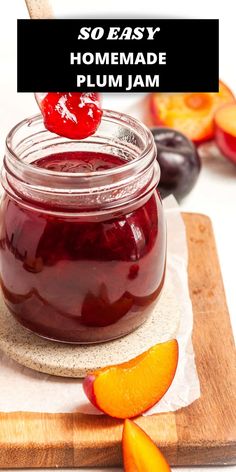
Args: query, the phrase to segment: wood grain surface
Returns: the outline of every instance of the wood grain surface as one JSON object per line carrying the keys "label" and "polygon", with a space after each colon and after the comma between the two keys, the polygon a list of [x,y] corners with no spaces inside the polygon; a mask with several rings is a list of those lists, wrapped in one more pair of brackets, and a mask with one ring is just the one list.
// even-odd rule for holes
{"label": "wood grain surface", "polygon": [[[137,422],[147,431],[164,452],[171,465],[187,465],[236,464],[236,373],[235,350],[219,264],[210,220],[205,216],[197,214],[183,214],[186,226],[189,250],[189,283],[194,315],[193,341],[196,357],[197,367],[201,385],[201,398],[188,407],[182,409],[175,413],[162,414],[139,418]],[[51,467],[113,466],[121,464],[121,442],[122,422],[107,417],[77,414],[42,414],[18,412],[7,414],[0,414],[0,468]]]}

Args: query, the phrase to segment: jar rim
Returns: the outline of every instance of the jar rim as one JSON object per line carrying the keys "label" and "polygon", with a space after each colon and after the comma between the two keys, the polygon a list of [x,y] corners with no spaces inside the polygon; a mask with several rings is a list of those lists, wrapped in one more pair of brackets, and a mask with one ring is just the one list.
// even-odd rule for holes
{"label": "jar rim", "polygon": [[[31,163],[26,163],[22,160],[19,157],[12,147],[12,141],[17,132],[21,130],[25,125],[28,126],[38,123],[43,123],[43,118],[41,114],[36,114],[22,120],[11,129],[7,135],[6,140],[6,148],[8,152],[17,162],[17,166],[20,166],[22,171],[31,169],[36,175],[40,176],[47,175],[52,177],[52,175],[61,179],[64,177],[73,179],[84,178],[89,179],[95,177],[110,176],[121,173],[125,170],[129,170],[141,160],[143,160],[150,152],[154,144],[153,134],[145,124],[128,114],[107,109],[103,109],[102,121],[116,122],[119,121],[121,125],[129,125],[133,127],[138,127],[144,134],[147,143],[144,151],[139,156],[134,159],[124,163],[119,166],[104,170],[87,172],[86,173],[80,172],[65,172],[52,170],[37,166],[35,166]],[[84,140],[72,140],[64,137],[65,142],[73,142],[86,141]],[[50,132],[45,127],[45,131],[53,135],[55,134]]]}
{"label": "jar rim", "polygon": [[[156,149],[152,133],[145,125],[138,120],[126,114],[110,110],[104,110],[100,126],[92,136],[82,140],[73,140],[59,136],[47,130],[44,125],[42,115],[38,114],[23,120],[10,130],[6,139],[6,152],[4,158],[2,174],[2,184],[7,193],[16,199],[31,201],[38,205],[44,203],[49,206],[78,209],[86,207],[90,209],[101,207],[108,208],[128,205],[142,194],[153,191],[159,181],[160,175],[160,169],[156,157]],[[73,149],[85,150],[110,153],[124,158],[125,163],[115,167],[92,172],[61,172],[33,165],[38,156],[43,157],[57,153],[61,147],[64,153],[67,147],[69,152]]]}

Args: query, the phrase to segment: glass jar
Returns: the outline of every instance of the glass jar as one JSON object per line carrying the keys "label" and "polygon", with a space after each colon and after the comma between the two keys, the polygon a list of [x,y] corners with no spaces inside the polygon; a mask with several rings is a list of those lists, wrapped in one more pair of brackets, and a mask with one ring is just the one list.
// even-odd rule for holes
{"label": "glass jar", "polygon": [[[41,336],[54,340],[73,343],[88,343],[101,342],[117,338],[133,331],[147,319],[160,294],[164,282],[166,250],[166,228],[159,194],[156,189],[160,173],[156,157],[156,151],[151,132],[141,123],[127,115],[105,110],[100,127],[95,134],[82,141],[72,141],[49,132],[44,127],[41,115],[26,119],[13,128],[7,136],[2,179],[2,184],[5,191],[1,202],[0,263],[1,284],[5,302],[12,315],[26,328]],[[70,151],[106,153],[121,158],[125,164],[110,169],[84,173],[60,172],[38,167],[32,163],[55,153],[65,153]]]}

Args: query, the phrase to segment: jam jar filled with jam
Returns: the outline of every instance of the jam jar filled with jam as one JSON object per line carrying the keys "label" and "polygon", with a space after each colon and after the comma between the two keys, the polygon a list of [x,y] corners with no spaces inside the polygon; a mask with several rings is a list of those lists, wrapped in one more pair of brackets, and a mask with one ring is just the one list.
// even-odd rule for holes
{"label": "jam jar filled with jam", "polygon": [[0,266],[1,286],[5,303],[11,313],[22,326],[43,337],[58,341],[73,343],[94,343],[115,339],[133,331],[147,319],[162,290],[165,274],[166,244],[166,229],[161,201],[157,188],[160,174],[152,134],[144,125],[127,115],[105,110],[100,126],[94,135],[80,141],[66,139],[46,130],[40,115],[23,121],[11,130],[7,138],[2,177],[4,192],[1,203],[0,238]]}

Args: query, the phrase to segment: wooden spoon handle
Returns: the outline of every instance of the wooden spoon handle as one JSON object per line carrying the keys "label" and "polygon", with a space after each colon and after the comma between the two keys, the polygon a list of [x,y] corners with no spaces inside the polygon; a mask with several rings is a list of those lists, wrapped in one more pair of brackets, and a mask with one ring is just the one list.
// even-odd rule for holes
{"label": "wooden spoon handle", "polygon": [[50,0],[25,0],[26,5],[31,19],[51,19],[54,17],[53,12],[52,6],[51,5]]}

